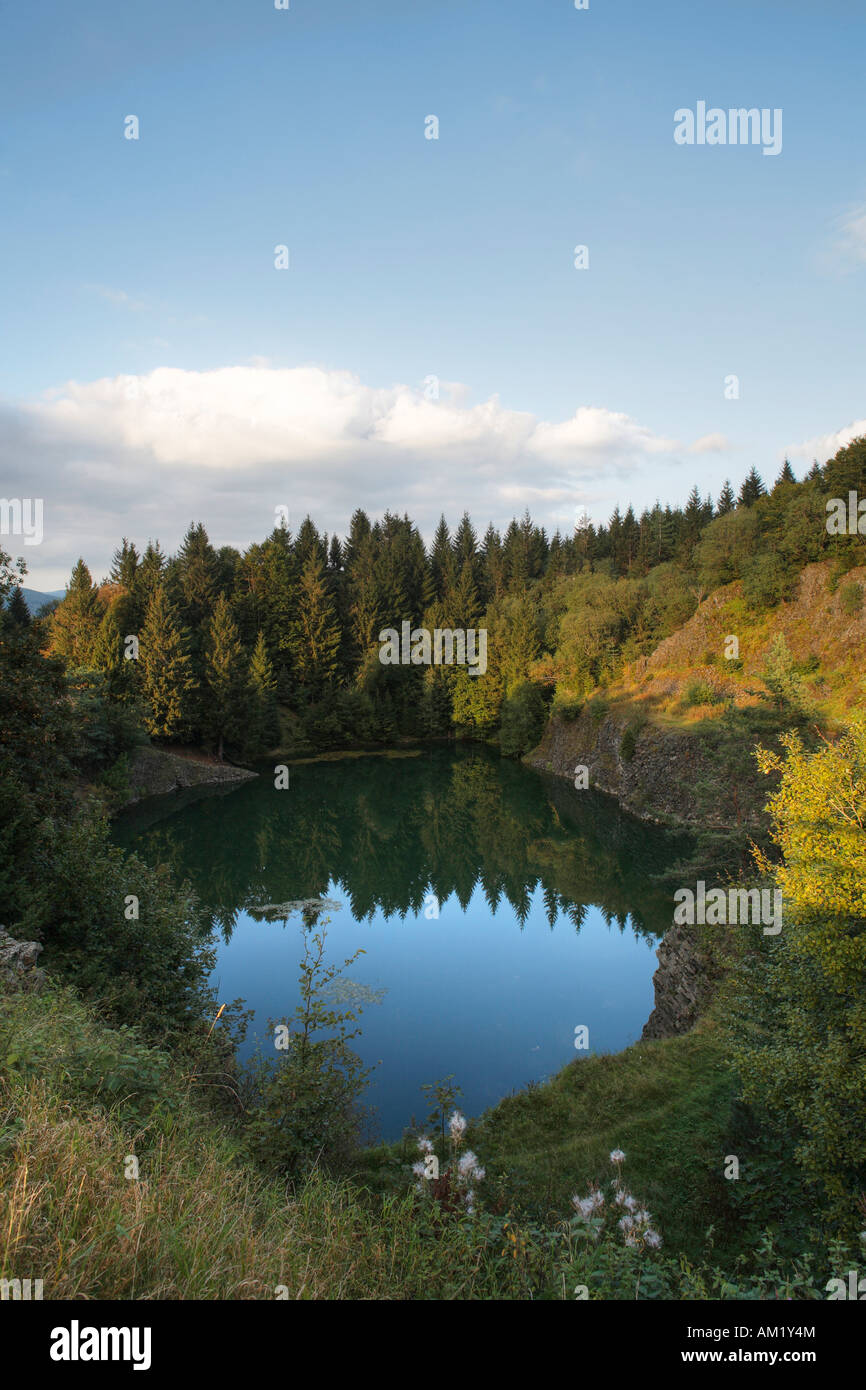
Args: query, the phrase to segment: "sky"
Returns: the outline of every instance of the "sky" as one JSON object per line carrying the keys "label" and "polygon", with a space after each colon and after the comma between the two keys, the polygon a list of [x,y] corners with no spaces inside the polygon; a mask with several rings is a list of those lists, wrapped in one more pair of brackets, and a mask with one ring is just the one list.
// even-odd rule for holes
{"label": "sky", "polygon": [[[866,103],[861,99],[866,10],[858,0],[728,0],[721,6],[686,0],[529,0],[289,0],[147,0],[147,4],[40,0],[39,5],[0,4],[0,484],[3,498],[44,499],[41,543],[0,533],[0,548],[25,556],[30,588],[61,589],[80,554],[100,579],[121,536],[175,550],[191,520],[203,521],[215,545],[261,541],[285,506],[294,529],[309,511],[321,529],[345,535],[353,510],[409,512],[428,540],[441,513],[454,525],[467,509],[480,532],[528,509],[540,525],[568,532],[585,509],[597,521],[619,507],[683,502],[693,484],[716,497],[727,476],[737,485],[753,465],[771,482],[787,455],[799,476],[866,428]],[[758,144],[676,142],[677,111],[780,111],[778,154]]]}

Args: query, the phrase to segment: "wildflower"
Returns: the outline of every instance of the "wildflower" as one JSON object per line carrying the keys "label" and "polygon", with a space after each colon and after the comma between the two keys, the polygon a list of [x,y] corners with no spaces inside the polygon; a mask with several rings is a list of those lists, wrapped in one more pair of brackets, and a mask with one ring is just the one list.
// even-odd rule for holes
{"label": "wildflower", "polygon": [[634,1212],[637,1207],[637,1199],[622,1188],[617,1191],[615,1199],[617,1204],[625,1207],[627,1211]]}
{"label": "wildflower", "polygon": [[485,1169],[479,1165],[477,1157],[470,1149],[460,1157],[457,1164],[458,1180],[468,1182],[472,1180],[479,1181],[483,1180],[485,1175]]}
{"label": "wildflower", "polygon": [[465,1206],[467,1211],[470,1215],[474,1213],[474,1207],[475,1195],[474,1190],[470,1188],[466,1193],[464,1199]]}
{"label": "wildflower", "polygon": [[449,1121],[449,1131],[452,1139],[457,1143],[461,1142],[464,1136],[467,1125],[466,1119],[460,1112],[455,1109]]}
{"label": "wildflower", "polygon": [[434,1146],[432,1140],[426,1136],[419,1136],[417,1143],[417,1147],[421,1153],[433,1153]]}
{"label": "wildflower", "polygon": [[644,1235],[644,1239],[646,1243],[650,1248],[657,1249],[661,1246],[662,1242],[660,1235],[656,1232],[652,1230],[647,1230]]}
{"label": "wildflower", "polygon": [[636,1221],[640,1224],[648,1226],[650,1225],[652,1219],[650,1214],[646,1209],[642,1209],[636,1212],[635,1217]]}
{"label": "wildflower", "polygon": [[609,1155],[611,1162],[617,1165],[621,1164],[625,1159],[626,1155],[621,1149],[616,1148]]}
{"label": "wildflower", "polygon": [[412,1171],[418,1178],[424,1178],[426,1174],[426,1164],[422,1161],[418,1161],[412,1165]]}
{"label": "wildflower", "polygon": [[630,1232],[635,1225],[633,1217],[629,1215],[625,1215],[619,1220],[618,1225],[623,1232]]}

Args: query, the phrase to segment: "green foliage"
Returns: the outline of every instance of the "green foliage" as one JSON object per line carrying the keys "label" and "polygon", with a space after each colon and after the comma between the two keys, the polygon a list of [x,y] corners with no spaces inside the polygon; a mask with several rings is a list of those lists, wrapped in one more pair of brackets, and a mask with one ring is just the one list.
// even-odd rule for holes
{"label": "green foliage", "polygon": [[260,630],[250,662],[249,671],[249,689],[250,699],[249,722],[247,734],[247,747],[256,753],[273,747],[279,737],[279,715],[276,694],[276,681],[263,634]]}
{"label": "green foliage", "polygon": [[741,565],[743,595],[750,607],[758,612],[774,607],[784,599],[790,596],[792,575],[778,553],[762,553],[751,557]]}
{"label": "green foliage", "polygon": [[196,681],[187,647],[187,639],[165,588],[161,584],[154,589],[141,637],[140,660],[142,686],[145,703],[145,727],[151,736],[158,739],[169,739],[188,731],[191,721],[191,695],[196,689]]}
{"label": "green foliage", "polygon": [[759,866],[774,877],[784,903],[784,927],[779,937],[761,939],[739,969],[739,987],[730,1027],[732,1054],[742,1078],[745,1098],[770,1114],[775,1124],[790,1131],[795,1141],[794,1154],[808,1180],[821,1184],[850,1231],[856,1223],[851,1194],[866,1191],[866,1074],[862,1064],[866,1043],[866,802],[866,721],[859,714],[837,743],[809,751],[796,732],[783,737],[784,755],[760,751],[761,770],[780,774],[780,786],[770,801],[774,840],[784,854],[783,862],[773,865],[759,854]]}
{"label": "green foliage", "polygon": [[807,718],[814,713],[814,704],[795,666],[794,660],[783,634],[777,633],[766,656],[762,672],[762,676],[770,698],[778,709],[789,710],[803,718]]}
{"label": "green foliage", "polygon": [[[128,855],[111,844],[106,819],[86,805],[62,822],[45,821],[39,826],[32,854],[30,899],[20,915],[18,934],[46,942],[45,961],[86,996],[99,1001],[100,1009],[113,1024],[136,1026],[147,1039],[175,1037],[196,1024],[214,1003],[206,982],[214,961],[214,949],[204,943],[203,923],[193,896],[183,888],[175,888],[166,872],[149,868],[136,855]],[[138,917],[134,917],[130,896],[138,899]]]}
{"label": "green foliage", "polygon": [[294,1177],[321,1163],[331,1168],[345,1164],[356,1147],[361,1119],[358,1101],[370,1073],[349,1045],[360,1031],[348,1026],[359,1018],[360,1008],[334,1009],[328,997],[345,969],[364,953],[359,949],[340,966],[324,964],[326,933],[324,929],[304,939],[305,953],[299,978],[300,1002],[291,1018],[269,1026],[283,1055],[275,1065],[260,1060],[247,1070],[247,1084],[254,1107],[246,1129],[251,1151],[262,1164]]}
{"label": "green foliage", "polygon": [[96,1104],[127,1121],[142,1121],[157,1104],[165,1105],[164,1086],[169,1064],[167,1054],[142,1042],[135,1029],[125,1026],[114,1029],[100,1025],[77,998],[73,990],[51,981],[38,993],[23,995],[13,1005],[7,996],[4,1009],[0,1013],[0,1074],[44,1081],[59,1087],[74,1105],[84,1107]]}
{"label": "green foliage", "polygon": [[446,1144],[445,1130],[447,1118],[450,1112],[454,1110],[457,1099],[463,1094],[462,1089],[455,1081],[455,1076],[453,1073],[430,1083],[422,1083],[421,1089],[425,1096],[428,1107],[424,1128],[431,1128],[439,1133],[443,1154]]}
{"label": "green foliage", "polygon": [[633,759],[636,750],[637,736],[634,726],[630,725],[624,731],[620,744],[620,755],[624,761],[629,762]]}
{"label": "green foliage", "polygon": [[697,706],[721,703],[723,698],[715,688],[704,679],[695,677],[688,681],[683,691],[680,702],[682,708],[687,709]]}
{"label": "green foliage", "polygon": [[215,747],[221,761],[225,745],[234,750],[241,748],[248,736],[251,699],[246,662],[237,628],[232,618],[228,602],[221,594],[217,599],[208,625],[205,662],[205,678],[206,698],[204,704],[203,731],[206,739]]}
{"label": "green foliage", "polygon": [[512,690],[503,703],[500,720],[500,749],[504,756],[519,756],[537,745],[542,733],[547,711],[544,698],[539,688],[526,680]]}

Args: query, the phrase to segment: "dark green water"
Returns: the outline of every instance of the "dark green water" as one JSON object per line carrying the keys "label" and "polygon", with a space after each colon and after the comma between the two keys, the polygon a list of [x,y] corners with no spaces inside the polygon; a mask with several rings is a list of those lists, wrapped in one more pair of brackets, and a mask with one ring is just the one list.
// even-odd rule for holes
{"label": "dark green water", "polygon": [[[381,992],[380,1001],[365,1008],[356,1047],[369,1065],[380,1061],[364,1101],[376,1107],[383,1138],[395,1138],[412,1116],[424,1113],[420,1085],[453,1072],[464,1091],[463,1109],[474,1114],[526,1083],[553,1073],[575,1057],[575,1028],[587,1025],[591,1052],[616,1051],[638,1038],[653,1004],[654,947],[671,922],[671,895],[657,879],[682,854],[687,843],[626,815],[610,800],[470,747],[292,765],[288,789],[275,790],[272,766],[237,790],[184,803],[166,799],[123,817],[115,830],[119,842],[191,881],[212,922],[220,946],[214,978],[222,1001],[242,996],[257,1013],[243,1050],[273,1046],[266,1021],[283,1017],[295,1006],[304,930],[327,919],[327,958],[340,962],[361,946],[365,951],[348,973],[352,984]],[[340,905],[322,913],[287,905],[324,898]]]}

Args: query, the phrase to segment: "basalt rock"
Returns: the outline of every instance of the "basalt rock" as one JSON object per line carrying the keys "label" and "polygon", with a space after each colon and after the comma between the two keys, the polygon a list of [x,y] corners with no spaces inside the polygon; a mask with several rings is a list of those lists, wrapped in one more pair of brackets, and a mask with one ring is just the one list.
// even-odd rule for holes
{"label": "basalt rock", "polygon": [[40,989],[45,979],[44,971],[37,967],[36,961],[43,948],[40,943],[33,941],[20,941],[13,938],[4,929],[0,927],[0,982],[11,985],[16,988]]}
{"label": "basalt rock", "polygon": [[727,767],[696,734],[661,728],[646,719],[639,710],[622,706],[602,713],[589,704],[573,720],[554,715],[546,727],[540,745],[523,759],[529,765],[575,781],[577,767],[586,767],[589,785],[616,798],[624,808],[643,819],[664,824],[724,829],[737,827],[751,831],[763,825],[764,787],[760,797],[731,779]]}
{"label": "basalt rock", "polygon": [[135,805],[150,798],[190,789],[203,788],[229,789],[257,776],[255,772],[226,763],[200,760],[151,746],[146,746],[137,750],[130,761],[129,780],[130,794],[123,807]]}
{"label": "basalt rock", "polygon": [[654,1008],[642,1032],[642,1040],[658,1039],[681,1035],[691,1030],[709,997],[714,981],[714,974],[705,953],[701,950],[692,927],[673,926],[666,934],[657,949],[658,967],[653,978],[655,999]]}

